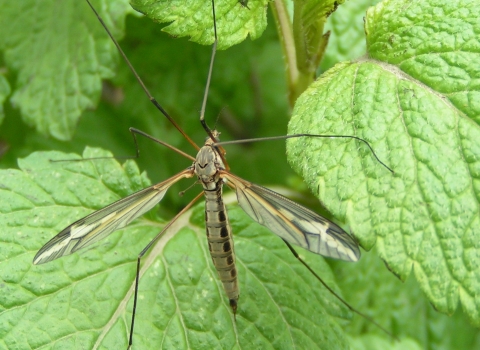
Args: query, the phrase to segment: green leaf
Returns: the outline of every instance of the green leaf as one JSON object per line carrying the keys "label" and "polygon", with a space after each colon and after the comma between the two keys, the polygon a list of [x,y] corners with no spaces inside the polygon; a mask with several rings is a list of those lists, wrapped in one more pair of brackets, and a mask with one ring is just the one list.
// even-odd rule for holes
{"label": "green leaf", "polygon": [[[289,84],[293,87],[290,98],[293,106],[293,104],[301,93],[312,83],[320,61],[321,61],[328,43],[329,36],[328,32],[324,33],[324,26],[329,15],[332,14],[343,1],[294,1],[292,31],[295,47],[294,46],[295,59],[287,58],[287,66],[294,65],[289,74],[291,78]],[[288,30],[284,19],[278,21],[281,31],[284,35],[283,42],[285,52],[291,51],[291,44],[288,39]],[[279,2],[276,4],[277,12],[277,17],[282,17]]]}
{"label": "green leaf", "polygon": [[355,135],[369,142],[379,158],[396,172],[391,174],[375,160],[369,149],[362,143],[349,139],[295,139],[288,143],[288,156],[292,165],[335,216],[348,223],[363,247],[368,250],[376,243],[379,255],[396,275],[405,280],[412,270],[422,289],[437,310],[451,315],[460,303],[473,324],[480,325],[479,280],[478,256],[480,252],[479,192],[476,183],[479,177],[480,131],[478,123],[480,94],[478,84],[480,60],[480,9],[475,1],[438,2],[434,1],[385,1],[370,9],[366,18],[367,48],[369,57],[336,65],[312,85],[298,100],[289,128],[289,133],[308,133],[328,135]]}
{"label": "green leaf", "polygon": [[297,57],[297,63],[299,70],[311,73],[316,71],[319,61],[322,57],[326,46],[328,42],[328,35],[324,35],[324,26],[327,19],[344,1],[298,1],[294,2],[295,6],[294,13],[294,22],[293,20]]}
{"label": "green leaf", "polygon": [[[1,205],[0,226],[4,228],[0,232],[0,276],[2,288],[0,299],[1,345],[8,349],[47,348],[126,348],[132,307],[132,296],[137,254],[163,227],[164,223],[152,214],[137,220],[126,228],[112,234],[92,248],[43,265],[34,266],[31,262],[36,251],[54,235],[71,222],[125,195],[148,185],[148,181],[131,160],[121,166],[114,160],[50,162],[51,159],[79,159],[79,157],[58,152],[37,152],[19,162],[20,170],[2,170],[0,176]],[[234,234],[241,294],[235,323],[229,304],[210,258],[205,236],[203,204],[181,216],[143,258],[133,349],[173,348],[215,349],[220,348],[347,348],[347,340],[338,322],[350,318],[348,311],[293,257],[279,238],[272,240],[272,233],[252,222],[236,205],[229,209]],[[323,260],[306,252],[305,259],[336,290],[331,272]],[[106,152],[87,148],[82,157],[110,156]]]}
{"label": "green leaf", "polygon": [[[180,37],[187,36],[193,41],[205,45],[210,45],[214,43],[212,8],[211,2],[202,0],[190,1],[187,7],[185,3],[172,0],[160,2],[155,0],[132,0],[131,4],[133,8],[160,23],[171,23],[162,29],[171,35]],[[253,39],[258,38],[263,32],[267,24],[266,12],[268,0],[253,1],[248,4],[248,9],[238,0],[215,1],[215,9],[218,44],[218,49],[224,49],[239,43],[249,36]]]}

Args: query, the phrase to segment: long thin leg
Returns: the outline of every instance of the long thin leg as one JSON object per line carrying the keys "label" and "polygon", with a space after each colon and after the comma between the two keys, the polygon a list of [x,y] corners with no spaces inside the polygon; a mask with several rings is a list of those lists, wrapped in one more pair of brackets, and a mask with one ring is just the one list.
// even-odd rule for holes
{"label": "long thin leg", "polygon": [[351,311],[359,315],[376,326],[384,332],[394,339],[398,341],[399,339],[383,327],[376,322],[370,317],[366,315],[354,308],[349,304],[321,279],[319,275],[302,259],[291,245],[291,244],[284,240],[283,240],[294,256],[302,264],[309,270],[324,287],[342,303]]}
{"label": "long thin leg", "polygon": [[175,121],[163,108],[158,102],[151,94],[140,77],[122,49],[98,13],[92,5],[89,0],[86,1],[94,13],[101,24],[104,28],[111,39],[124,60],[127,64],[149,99],[152,103],[169,121],[185,138],[196,150],[200,149],[196,144],[184,131]]}
{"label": "long thin leg", "polygon": [[207,133],[213,141],[217,141],[213,135],[211,130],[206,123],[204,118],[205,116],[206,105],[208,97],[209,90],[215,57],[218,39],[217,36],[215,9],[214,0],[212,0],[212,15],[213,19],[214,37],[214,42],[212,46],[212,52],[211,56],[209,69],[202,104],[200,116],[200,121],[203,127]]}
{"label": "long thin leg", "polygon": [[[212,8],[212,12],[214,35],[214,42],[212,46],[212,51],[205,89],[204,94],[200,116],[200,121],[202,126],[206,132],[213,142],[217,142],[218,140],[211,129],[207,124],[205,120],[205,113],[209,90],[213,69],[218,40],[216,23],[215,6],[214,0],[211,0]],[[228,163],[224,155],[226,151],[220,146],[215,146],[226,168],[229,169]]]}
{"label": "long thin leg", "polygon": [[137,258],[137,265],[136,276],[134,286],[134,297],[132,315],[128,347],[127,350],[131,348],[133,341],[133,337],[135,316],[137,305],[138,293],[138,289],[140,274],[140,267],[141,259],[145,254],[151,247],[173,224],[179,217],[192,207],[195,202],[203,196],[203,192],[198,195],[175,216],[147,245],[139,254]]}
{"label": "long thin leg", "polygon": [[221,146],[230,144],[253,143],[251,142],[268,141],[281,140],[286,139],[304,137],[330,138],[345,138],[354,139],[363,142],[369,148],[373,155],[376,160],[383,166],[393,174],[396,173],[392,169],[379,159],[369,142],[359,137],[350,135],[329,135],[309,134],[304,133],[304,134],[285,135],[279,136],[268,137],[249,139],[236,140],[228,141],[216,142],[213,146]]}

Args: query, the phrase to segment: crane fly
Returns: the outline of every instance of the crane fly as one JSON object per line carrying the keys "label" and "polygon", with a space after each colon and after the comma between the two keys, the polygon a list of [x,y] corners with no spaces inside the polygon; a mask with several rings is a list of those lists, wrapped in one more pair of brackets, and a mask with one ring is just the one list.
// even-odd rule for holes
{"label": "crane fly", "polygon": [[[141,190],[92,213],[68,226],[55,236],[38,251],[33,260],[33,264],[42,264],[78,251],[101,240],[113,232],[122,228],[151,209],[161,201],[169,188],[182,179],[196,178],[196,182],[202,186],[203,191],[180,212],[138,255],[134,295],[134,302],[128,347],[132,345],[141,258],[158,238],[168,229],[175,220],[189,208],[203,195],[205,199],[205,217],[207,241],[212,261],[229,301],[232,311],[236,315],[239,298],[239,290],[232,232],[222,195],[224,184],[235,192],[240,207],[255,221],[264,226],[284,240],[292,252],[316,277],[320,279],[299,257],[290,244],[304,248],[314,253],[330,258],[354,262],[360,258],[360,250],[355,240],[340,227],[331,221],[273,191],[245,180],[231,173],[219,137],[219,132],[208,127],[204,119],[205,106],[216,48],[215,6],[212,0],[212,10],[215,38],[200,119],[208,136],[203,146],[199,147],[191,140],[150,94],[127,59],[122,50],[90,2],[86,0],[127,62],[149,98],[198,151],[195,158],[134,128],[130,129],[136,142],[136,135],[144,136],[170,148],[194,162],[189,167],[166,180]],[[348,137],[362,141],[370,147],[376,159],[382,164],[366,141],[353,136],[340,136]],[[326,137],[321,135],[290,135],[283,138],[310,136]],[[341,302],[346,303],[327,286],[326,286]],[[348,306],[352,311],[359,312]]]}

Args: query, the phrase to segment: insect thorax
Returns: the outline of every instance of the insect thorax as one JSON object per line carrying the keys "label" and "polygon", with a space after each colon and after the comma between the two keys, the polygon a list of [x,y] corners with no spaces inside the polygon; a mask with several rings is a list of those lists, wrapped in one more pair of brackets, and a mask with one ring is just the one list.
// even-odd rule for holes
{"label": "insect thorax", "polygon": [[224,164],[218,152],[213,145],[207,144],[201,148],[196,157],[194,164],[194,171],[205,190],[213,190],[217,187],[217,183],[220,179],[219,170],[224,170],[225,168]]}

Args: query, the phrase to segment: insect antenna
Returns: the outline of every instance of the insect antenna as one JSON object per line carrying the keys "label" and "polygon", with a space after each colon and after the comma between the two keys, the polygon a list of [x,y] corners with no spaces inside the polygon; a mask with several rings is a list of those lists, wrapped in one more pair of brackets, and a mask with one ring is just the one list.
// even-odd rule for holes
{"label": "insect antenna", "polygon": [[[131,63],[127,57],[123,50],[106,25],[103,20],[98,13],[89,0],[86,1],[109,36],[132,72],[144,91],[147,96],[152,103],[169,121],[184,137],[196,150],[200,149],[199,147],[185,132],[176,122],[164,109],[158,102],[155,98],[149,91]],[[215,33],[215,46],[216,44],[216,31]]]}
{"label": "insect antenna", "polygon": [[125,156],[103,157],[86,158],[74,159],[52,159],[49,161],[53,163],[62,162],[76,162],[92,160],[107,159],[115,159],[119,160],[132,159],[138,159],[140,156],[140,150],[137,139],[136,134],[140,135],[170,149],[188,159],[193,160],[194,162],[195,158],[188,154],[173,146],[150,135],[136,128],[130,127],[129,131],[132,135],[134,142],[136,152],[135,156]]}
{"label": "insect antenna", "polygon": [[139,156],[139,149],[137,141],[135,134],[138,134],[155,142],[166,147],[187,158],[193,161],[196,159],[190,155],[171,145],[152,136],[138,129],[131,127],[130,126],[129,131],[132,133],[136,147],[136,158],[140,157]]}
{"label": "insect antenna", "polygon": [[370,317],[363,313],[353,307],[347,302],[339,295],[325,282],[323,280],[299,255],[296,250],[292,246],[292,245],[285,240],[283,240],[291,252],[298,261],[307,268],[326,289],[352,312],[357,314],[365,319],[377,327],[391,337],[397,341],[400,340],[394,335],[379,324]]}

